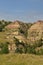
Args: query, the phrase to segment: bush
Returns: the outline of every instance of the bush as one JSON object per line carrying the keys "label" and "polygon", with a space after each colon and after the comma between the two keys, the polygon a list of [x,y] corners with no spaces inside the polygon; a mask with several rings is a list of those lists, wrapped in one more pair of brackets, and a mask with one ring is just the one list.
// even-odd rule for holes
{"label": "bush", "polygon": [[26,53],[30,53],[35,54],[36,52],[35,53],[35,48],[33,46],[29,45],[28,45]]}
{"label": "bush", "polygon": [[1,54],[5,54],[9,53],[8,46],[8,44],[6,43],[1,43],[0,45],[1,51],[0,52]]}
{"label": "bush", "polygon": [[43,49],[39,49],[41,50],[37,50],[36,53],[38,55],[43,55]]}
{"label": "bush", "polygon": [[17,53],[23,53],[22,48],[19,49],[18,47],[15,51]]}

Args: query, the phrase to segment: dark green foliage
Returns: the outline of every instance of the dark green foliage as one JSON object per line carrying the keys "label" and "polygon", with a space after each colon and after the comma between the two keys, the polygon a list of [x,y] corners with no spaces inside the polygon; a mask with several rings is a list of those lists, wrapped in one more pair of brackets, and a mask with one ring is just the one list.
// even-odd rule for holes
{"label": "dark green foliage", "polygon": [[43,55],[43,49],[38,50],[36,51],[36,55]]}
{"label": "dark green foliage", "polygon": [[28,47],[27,49],[27,53],[30,53],[35,54],[36,53],[34,48]]}
{"label": "dark green foliage", "polygon": [[25,53],[26,52],[26,48],[23,42],[19,42],[19,40],[18,39],[14,37],[14,38],[16,42],[15,42],[17,49],[16,48],[15,52],[20,53]]}
{"label": "dark green foliage", "polygon": [[24,31],[21,29],[19,29],[20,33],[24,34]]}
{"label": "dark green foliage", "polygon": [[2,48],[2,53],[6,53],[5,54],[9,53],[8,46],[7,44],[4,44]]}
{"label": "dark green foliage", "polygon": [[43,56],[43,49],[40,49],[40,54],[42,54]]}
{"label": "dark green foliage", "polygon": [[22,48],[18,48],[14,51],[17,53],[23,53]]}
{"label": "dark green foliage", "polygon": [[10,21],[8,22],[4,20],[0,21],[0,32],[2,32],[5,26],[6,26],[12,22]]}
{"label": "dark green foliage", "polygon": [[8,46],[8,44],[6,43],[1,43],[0,46],[0,50],[1,48],[0,52],[1,54],[5,54],[9,53]]}
{"label": "dark green foliage", "polygon": [[20,28],[19,27],[19,32],[25,36],[26,37],[27,37],[27,33],[28,35],[27,30],[25,31]]}
{"label": "dark green foliage", "polygon": [[4,27],[4,25],[0,24],[0,32],[2,32],[2,30]]}

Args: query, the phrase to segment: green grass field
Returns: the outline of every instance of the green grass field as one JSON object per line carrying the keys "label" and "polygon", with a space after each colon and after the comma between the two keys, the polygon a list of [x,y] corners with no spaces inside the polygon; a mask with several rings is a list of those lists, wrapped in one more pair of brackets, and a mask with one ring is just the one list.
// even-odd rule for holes
{"label": "green grass field", "polygon": [[43,56],[34,55],[30,54],[13,54],[9,53],[11,54],[8,54],[4,55],[6,54],[0,55],[0,65],[43,65]]}

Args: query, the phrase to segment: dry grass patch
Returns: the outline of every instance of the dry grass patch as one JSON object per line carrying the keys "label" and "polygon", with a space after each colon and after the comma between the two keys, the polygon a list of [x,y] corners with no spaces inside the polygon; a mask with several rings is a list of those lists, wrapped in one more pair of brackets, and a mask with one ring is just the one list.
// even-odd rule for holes
{"label": "dry grass patch", "polygon": [[43,56],[34,55],[30,54],[15,54],[9,53],[11,54],[4,55],[6,54],[0,55],[0,65],[43,65]]}

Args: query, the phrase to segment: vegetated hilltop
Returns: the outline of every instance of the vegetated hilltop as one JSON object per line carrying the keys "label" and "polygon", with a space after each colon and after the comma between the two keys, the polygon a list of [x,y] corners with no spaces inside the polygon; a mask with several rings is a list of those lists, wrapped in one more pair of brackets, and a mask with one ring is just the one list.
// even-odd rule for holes
{"label": "vegetated hilltop", "polygon": [[4,28],[4,27],[11,23],[11,21],[0,20],[0,33]]}

